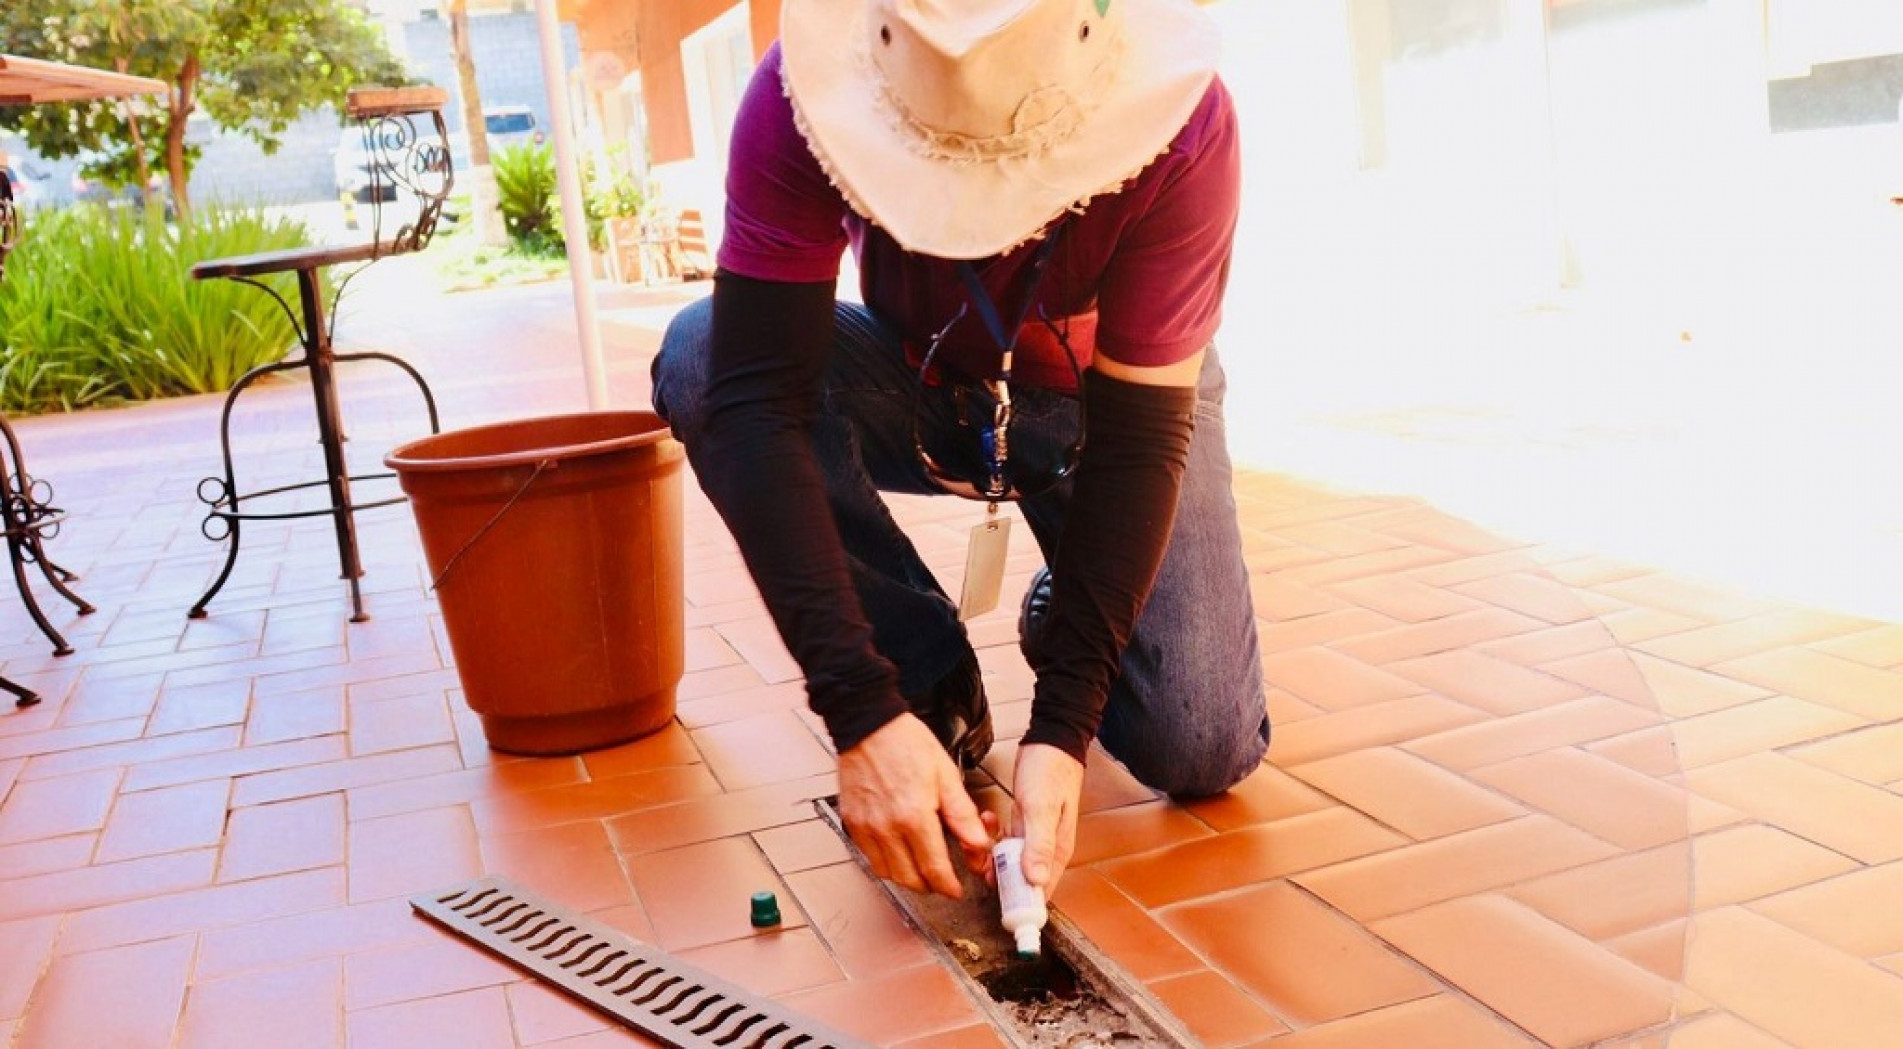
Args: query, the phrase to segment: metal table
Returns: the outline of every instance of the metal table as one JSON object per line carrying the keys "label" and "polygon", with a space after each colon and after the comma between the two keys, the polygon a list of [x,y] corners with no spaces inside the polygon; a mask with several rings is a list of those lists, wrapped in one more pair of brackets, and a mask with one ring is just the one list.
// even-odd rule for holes
{"label": "metal table", "polygon": [[[57,533],[65,513],[51,504],[51,485],[28,474],[19,440],[4,416],[0,416],[0,535],[4,535],[14,579],[30,617],[54,646],[54,655],[63,656],[75,651],[42,611],[29,583],[26,567],[35,564],[50,585],[83,615],[95,611],[94,607],[65,585],[78,577],[49,559],[42,544]],[[21,105],[47,102],[80,101],[163,93],[168,87],[160,81],[64,64],[0,54],[0,105]],[[5,261],[20,239],[23,225],[8,178],[0,171],[0,278],[4,277]],[[0,689],[14,696],[17,706],[28,706],[41,700],[35,692],[0,676]]]}
{"label": "metal table", "polygon": [[[237,559],[243,521],[332,517],[343,578],[349,583],[353,623],[367,620],[359,581],[363,573],[354,522],[356,512],[403,502],[402,495],[360,503],[352,494],[352,482],[391,478],[391,472],[351,475],[344,456],[345,433],[334,368],[339,361],[379,360],[400,368],[421,390],[432,434],[440,430],[435,400],[423,376],[404,360],[384,352],[335,353],[332,346],[335,304],[355,270],[340,282],[327,311],[319,277],[326,268],[342,265],[365,265],[381,258],[420,250],[429,243],[454,180],[442,110],[448,94],[441,88],[362,89],[349,94],[348,113],[362,125],[371,172],[371,240],[355,244],[311,247],[204,261],[192,267],[194,279],[230,279],[250,284],[270,294],[284,310],[302,350],[301,356],[252,368],[228,392],[221,421],[222,475],[201,480],[198,495],[209,507],[201,531],[212,541],[230,541],[222,571],[188,613],[191,618],[206,617],[208,604],[228,580]],[[308,373],[325,466],[322,479],[240,493],[230,439],[232,412],[239,396],[255,382],[272,373],[300,369]],[[256,501],[322,487],[330,501],[323,507],[273,510],[251,508]],[[386,237],[383,228],[384,208],[395,200],[415,203],[415,216]],[[298,309],[258,277],[294,272],[298,285]]]}

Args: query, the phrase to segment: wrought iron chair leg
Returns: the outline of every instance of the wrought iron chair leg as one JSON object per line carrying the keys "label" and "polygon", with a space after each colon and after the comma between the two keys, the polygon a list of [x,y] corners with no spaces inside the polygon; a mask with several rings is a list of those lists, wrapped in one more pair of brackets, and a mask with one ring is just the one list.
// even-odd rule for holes
{"label": "wrought iron chair leg", "polygon": [[27,544],[19,537],[10,535],[8,539],[9,550],[15,582],[28,613],[40,630],[55,646],[54,655],[61,656],[69,654],[74,650],[43,612],[30,586],[25,569],[25,548]]}
{"label": "wrought iron chair leg", "polygon": [[188,619],[202,619],[208,616],[207,606],[219,592],[228,580],[235,566],[240,543],[241,527],[238,519],[231,517],[228,521],[229,527],[227,556],[221,571],[207,590],[188,611]]}
{"label": "wrought iron chair leg", "polygon": [[41,697],[35,692],[17,684],[4,677],[0,677],[0,688],[16,697],[15,702],[16,707],[23,708],[37,704],[41,701]]}

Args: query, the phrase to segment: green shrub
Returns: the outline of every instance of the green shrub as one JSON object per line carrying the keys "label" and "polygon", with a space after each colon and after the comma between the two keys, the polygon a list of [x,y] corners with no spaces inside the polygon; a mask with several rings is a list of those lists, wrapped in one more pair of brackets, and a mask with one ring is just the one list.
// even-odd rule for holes
{"label": "green shrub", "polygon": [[[254,365],[282,358],[295,342],[284,312],[262,291],[228,280],[193,281],[188,270],[198,261],[299,246],[310,241],[301,224],[265,218],[260,212],[199,207],[187,223],[168,224],[158,209],[75,208],[35,212],[0,284],[0,412],[71,410],[94,404],[225,390]],[[287,275],[266,280],[295,305],[295,281]]]}
{"label": "green shrub", "polygon": [[557,198],[557,173],[552,151],[547,145],[527,145],[503,149],[492,159],[499,192],[499,205],[509,237],[525,249],[536,252],[560,253],[563,249]]}

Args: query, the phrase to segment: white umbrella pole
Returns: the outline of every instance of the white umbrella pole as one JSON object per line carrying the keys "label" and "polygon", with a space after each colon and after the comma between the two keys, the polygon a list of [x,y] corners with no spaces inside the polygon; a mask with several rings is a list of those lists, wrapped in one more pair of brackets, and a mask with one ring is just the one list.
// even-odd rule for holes
{"label": "white umbrella pole", "polygon": [[563,229],[578,324],[589,407],[596,411],[608,407],[608,391],[592,277],[583,190],[574,146],[566,78],[556,0],[537,0],[536,5],[543,71],[548,100],[563,218]]}

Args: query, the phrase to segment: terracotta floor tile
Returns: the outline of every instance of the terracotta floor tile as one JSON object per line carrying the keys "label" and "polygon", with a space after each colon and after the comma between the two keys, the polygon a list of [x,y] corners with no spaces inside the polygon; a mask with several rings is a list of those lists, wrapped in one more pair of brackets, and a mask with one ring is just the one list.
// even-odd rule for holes
{"label": "terracotta floor tile", "polygon": [[1267,682],[1326,709],[1338,710],[1416,696],[1428,690],[1413,682],[1382,671],[1344,654],[1323,647],[1310,647],[1263,656],[1263,668]]}
{"label": "terracotta floor tile", "polygon": [[146,718],[138,717],[57,729],[46,728],[57,714],[57,710],[48,708],[42,715],[31,710],[24,714],[12,714],[0,722],[13,730],[0,736],[0,759],[18,758],[52,754],[138,739],[142,734]]}
{"label": "terracotta floor tile", "polygon": [[589,911],[633,903],[634,892],[600,822],[586,822],[480,839],[484,869],[576,910]]}
{"label": "terracotta floor tile", "polygon": [[[65,698],[57,720],[58,724],[71,726],[150,716],[160,701],[159,688],[163,680],[163,674],[154,674],[143,677],[101,681],[83,678]],[[179,731],[168,723],[167,731]]]}
{"label": "terracotta floor tile", "polygon": [[606,1031],[613,1022],[603,1014],[565,994],[537,981],[527,981],[508,985],[503,988],[514,1027],[516,1044],[526,1046],[537,1045]]}
{"label": "terracotta floor tile", "polygon": [[94,950],[336,907],[343,902],[343,878],[339,869],[326,869],[151,896],[90,909],[70,916],[58,950],[63,954]]}
{"label": "terracotta floor tile", "polygon": [[1541,573],[1519,572],[1495,575],[1454,586],[1455,592],[1484,603],[1532,617],[1556,625],[1570,624],[1592,619],[1592,612],[1572,588]]}
{"label": "terracotta floor tile", "polygon": [[744,660],[713,628],[705,626],[686,630],[684,634],[684,666],[687,671],[698,671],[740,663]]}
{"label": "terracotta floor tile", "polygon": [[1623,649],[1606,649],[1599,651],[1560,659],[1539,665],[1540,671],[1579,685],[1594,693],[1614,697],[1650,710],[1661,709],[1649,681],[1637,667],[1630,652]]}
{"label": "terracotta floor tile", "polygon": [[231,882],[344,863],[345,806],[342,794],[328,794],[283,803],[236,808],[231,813],[217,880]]}
{"label": "terracotta floor tile", "polygon": [[1687,631],[1641,643],[1635,647],[1655,656],[1688,666],[1705,667],[1787,646],[1801,645],[1857,632],[1869,626],[1869,622],[1804,610],[1778,609],[1740,620]]}
{"label": "terracotta floor tile", "polygon": [[1003,1049],[1007,1045],[993,1028],[987,1025],[972,1025],[899,1043],[899,1049]]}
{"label": "terracotta floor tile", "polygon": [[1718,673],[1874,721],[1893,720],[1903,708],[1903,673],[1879,669],[1805,648],[1787,647],[1715,665],[1712,669]]}
{"label": "terracotta floor tile", "polygon": [[1688,717],[1730,708],[1750,701],[1770,697],[1772,693],[1760,687],[1637,652],[1627,652],[1633,664],[1644,677],[1657,708],[1672,717]]}
{"label": "terracotta floor tile", "polygon": [[651,808],[606,821],[617,850],[625,855],[638,855],[804,821],[814,816],[813,800],[837,794],[836,776],[828,776],[730,793],[707,796]]}
{"label": "terracotta floor tile", "polygon": [[807,730],[804,723],[791,711],[779,711],[703,728],[691,733],[694,743],[723,787],[731,791],[810,777],[832,770],[835,762],[831,754]]}
{"label": "terracotta floor tile", "polygon": [[715,627],[724,640],[737,651],[765,682],[774,683],[801,679],[801,671],[783,644],[774,623],[769,618],[759,617],[725,623]]}
{"label": "terracotta floor tile", "polygon": [[1507,575],[1532,573],[1551,574],[1543,559],[1535,556],[1532,548],[1522,546],[1502,537],[1492,536],[1492,540],[1506,547],[1490,552],[1480,553],[1412,571],[1409,576],[1434,586],[1451,587]]}
{"label": "terracotta floor tile", "polygon": [[1681,1015],[1688,1011],[1685,1007],[1690,1000],[1699,998],[1681,985],[1685,974],[1686,938],[1690,928],[1690,917],[1680,917],[1649,927],[1634,930],[1602,941],[1602,945],[1612,952],[1663,979],[1678,984],[1678,996]]}
{"label": "terracotta floor tile", "polygon": [[1616,642],[1601,622],[1594,620],[1551,627],[1473,646],[1478,650],[1495,658],[1530,667],[1614,648]]}
{"label": "terracotta floor tile", "polygon": [[707,842],[627,859],[627,870],[655,930],[657,946],[676,951],[756,935],[772,935],[754,930],[749,923],[749,900],[755,892],[772,891],[781,899],[782,930],[803,926],[808,922],[784,885],[749,837],[741,837]]}
{"label": "terracotta floor tile", "polygon": [[1661,780],[1677,780],[1682,772],[1679,751],[1672,724],[1668,723],[1588,743],[1582,747],[1585,751],[1646,776]]}
{"label": "terracotta floor tile", "polygon": [[1844,1046],[1881,1044],[1903,1028],[1903,978],[1882,971],[1775,922],[1735,906],[1707,912],[1694,919],[1686,984],[1721,1008],[1778,1037],[1797,1045]]}
{"label": "terracotta floor tile", "polygon": [[1444,652],[1540,630],[1551,624],[1502,609],[1489,608],[1419,624],[1370,633],[1334,643],[1332,648],[1374,666]]}
{"label": "terracotta floor tile", "polygon": [[454,733],[448,710],[442,694],[416,696],[366,702],[353,700],[350,704],[348,736],[352,753],[359,756],[428,746],[433,744],[454,742]]}
{"label": "terracotta floor tile", "polygon": [[1822,741],[1788,749],[1786,755],[1816,766],[1870,784],[1892,783],[1903,779],[1903,723],[1894,723],[1851,731]]}
{"label": "terracotta floor tile", "polygon": [[674,720],[645,737],[613,747],[591,750],[574,759],[540,759],[565,761],[580,760],[590,779],[603,780],[656,769],[701,763],[702,758],[691,737],[679,720]]}
{"label": "terracotta floor tile", "polygon": [[343,1038],[343,980],[340,964],[333,959],[268,972],[250,973],[222,980],[195,983],[189,990],[179,1031],[179,1044],[210,1049],[251,1049],[258,1046],[337,1046]]}
{"label": "terracotta floor tile", "polygon": [[879,1045],[889,1045],[930,1034],[968,1027],[983,1016],[957,979],[937,964],[908,968],[868,978],[835,983],[789,995],[780,1000],[789,1008],[807,1015],[846,1034],[854,1035]]}
{"label": "terracotta floor tile", "polygon": [[1789,697],[1775,696],[1703,715],[1680,719],[1671,725],[1682,768],[1690,769],[1834,735],[1867,724],[1856,716],[1829,707]]}
{"label": "terracotta floor tile", "polygon": [[1438,989],[1420,970],[1361,928],[1294,887],[1280,881],[1214,900],[1172,908],[1159,915],[1165,925],[1218,969],[1271,1008],[1280,1019],[1298,1026],[1310,1025],[1432,994]]}
{"label": "terracotta floor tile", "polygon": [[1691,915],[1693,904],[1693,859],[1691,842],[1680,841],[1555,873],[1502,890],[1508,896],[1592,940],[1603,941]]}
{"label": "terracotta floor tile", "polygon": [[24,1015],[31,995],[53,953],[54,945],[60,933],[62,918],[58,914],[0,923],[0,1019],[14,1019]]}
{"label": "terracotta floor tile", "polygon": [[432,925],[416,918],[406,900],[390,899],[357,906],[336,907],[210,930],[201,935],[196,968],[197,979],[216,979],[242,972],[269,969],[355,953],[375,951],[440,938]]}
{"label": "terracotta floor tile", "polygon": [[572,822],[601,820],[718,793],[719,786],[706,766],[691,765],[659,768],[610,779],[565,784],[541,790],[497,792],[472,800],[469,807],[477,826],[484,835],[499,835]]}
{"label": "terracotta floor tile", "polygon": [[31,841],[0,847],[0,877],[20,879],[85,867],[92,861],[100,837],[99,833],[85,833]]}
{"label": "terracotta floor tile", "polygon": [[233,791],[233,805],[255,805],[348,790],[352,788],[445,773],[462,767],[461,759],[453,743],[414,749],[366,755],[327,762],[317,765],[266,772],[240,777]]}
{"label": "terracotta floor tile", "polygon": [[1242,1045],[1287,1031],[1287,1027],[1223,975],[1208,969],[1197,969],[1191,972],[1150,982],[1148,990],[1187,1027],[1201,1045],[1214,1049]]}
{"label": "terracotta floor tile", "polygon": [[678,956],[684,961],[755,994],[773,997],[844,980],[845,976],[831,956],[825,943],[809,928],[793,928],[682,951]]}
{"label": "terracotta floor tile", "polygon": [[[1341,611],[1349,607],[1349,602],[1321,590],[1288,580],[1259,574],[1251,576],[1251,590],[1253,607],[1257,616],[1275,622],[1285,622],[1311,616]],[[1364,604],[1359,599],[1355,604]]]}
{"label": "terracotta floor tile", "polygon": [[1206,824],[1173,802],[1161,800],[1088,813],[1080,818],[1071,863],[1073,867],[1138,854],[1184,841],[1207,837],[1213,833]]}
{"label": "terracotta floor tile", "polygon": [[1384,668],[1443,696],[1498,715],[1508,715],[1552,706],[1588,695],[1588,690],[1575,682],[1564,680],[1468,649],[1461,649],[1389,663]]}
{"label": "terracotta floor tile", "polygon": [[1903,908],[1896,904],[1903,896],[1903,861],[1859,870],[1758,900],[1748,908],[1850,954],[1870,960],[1903,950]]}
{"label": "terracotta floor tile", "polygon": [[1632,604],[1655,608],[1712,624],[1742,619],[1769,610],[1768,602],[1727,591],[1711,586],[1662,574],[1651,574],[1599,585],[1594,589]]}
{"label": "terracotta floor tile", "polygon": [[823,820],[815,818],[806,822],[762,830],[752,836],[776,871],[784,875],[851,860],[851,854],[837,832]]}
{"label": "terracotta floor tile", "polygon": [[1653,638],[1699,628],[1708,624],[1701,620],[1651,607],[1630,607],[1617,611],[1601,612],[1598,618],[1621,644],[1632,645]]}
{"label": "terracotta floor tile", "polygon": [[257,697],[252,704],[245,728],[245,744],[253,746],[343,733],[347,728],[343,688],[338,686],[303,692]]}
{"label": "terracotta floor tile", "polygon": [[1406,843],[1406,839],[1345,808],[1335,808],[1186,842],[1140,856],[1099,864],[1097,870],[1143,905],[1152,909],[1221,892],[1378,853]]}
{"label": "terracotta floor tile", "polygon": [[1688,772],[1688,786],[1698,793],[1747,812],[1819,844],[1871,864],[1903,858],[1903,797],[1776,754],[1759,754]]}
{"label": "terracotta floor tile", "polygon": [[1330,557],[1325,560],[1282,570],[1276,575],[1301,584],[1315,586],[1393,573],[1454,560],[1452,553],[1416,546],[1400,546],[1366,553]]}
{"label": "terracotta floor tile", "polygon": [[1259,644],[1264,655],[1338,642],[1344,639],[1370,635],[1399,626],[1399,621],[1365,609],[1349,608],[1342,611],[1321,614],[1284,622],[1271,622],[1259,631]]}
{"label": "terracotta floor tile", "polygon": [[[45,975],[14,1044],[19,1049],[64,1049],[77,1046],[167,1046],[173,1044],[173,1034],[185,996],[193,944],[191,936],[63,957],[53,962]],[[112,990],[111,1008],[101,1008],[102,988]]]}
{"label": "terracotta floor tile", "polygon": [[1290,723],[1325,713],[1325,709],[1298,698],[1278,688],[1266,688],[1265,693],[1266,699],[1265,704],[1271,725],[1278,728]]}
{"label": "terracotta floor tile", "polygon": [[456,805],[505,794],[522,794],[581,783],[589,777],[581,757],[556,757],[491,764],[432,775],[350,788],[345,791],[351,819],[367,819]]}
{"label": "terracotta floor tile", "polygon": [[424,1045],[456,1046],[460,1049],[511,1049],[515,1046],[506,998],[501,988],[490,988],[394,1004],[350,1013],[347,1017],[347,1044],[353,1049],[404,1049]]}
{"label": "terracotta floor tile", "polygon": [[33,781],[122,767],[134,767],[162,760],[220,753],[237,745],[241,730],[234,725],[203,730],[57,752],[29,758],[20,774],[21,781]]}
{"label": "terracotta floor tile", "polygon": [[1808,646],[1822,652],[1875,667],[1896,667],[1903,664],[1903,624],[1892,623],[1812,643]]}
{"label": "terracotta floor tile", "polygon": [[1294,880],[1357,920],[1370,921],[1467,895],[1488,891],[1605,859],[1618,851],[1610,845],[1549,817],[1538,815],[1372,855],[1297,875]]}
{"label": "terracotta floor tile", "polygon": [[339,761],[346,756],[346,744],[340,736],[327,736],[319,738],[245,747],[135,766],[128,772],[123,790],[141,790],[205,780],[226,778]]}
{"label": "terracotta floor tile", "polygon": [[1372,924],[1371,929],[1489,1007],[1551,1045],[1583,1045],[1642,1030],[1674,1018],[1674,986],[1534,912],[1500,896],[1479,896],[1452,901]]}
{"label": "terracotta floor tile", "polygon": [[[1481,602],[1439,586],[1434,586],[1399,575],[1385,575],[1331,584],[1326,591],[1345,599],[1356,606],[1369,609],[1404,623],[1418,623],[1479,610]],[[1299,585],[1283,581],[1282,586],[1295,587]],[[1258,600],[1258,614],[1265,614]]]}
{"label": "terracotta floor tile", "polygon": [[344,1008],[354,1011],[416,999],[432,998],[485,987],[497,987],[524,979],[523,974],[498,956],[438,929],[432,937],[392,948],[348,954],[343,960]]}
{"label": "terracotta floor tile", "polygon": [[1412,1049],[1520,1049],[1538,1044],[1491,1014],[1451,994],[1437,994],[1298,1030],[1261,1046],[1291,1049],[1391,1049],[1402,1045]]}
{"label": "terracotta floor tile", "polygon": [[247,679],[193,688],[189,687],[169,688],[159,695],[146,730],[148,737],[229,725],[238,725],[245,722],[250,700],[250,683]]}
{"label": "terracotta floor tile", "polygon": [[721,692],[679,702],[676,707],[679,723],[688,728],[700,728],[772,712],[804,708],[806,701],[804,681],[796,681]]}
{"label": "terracotta floor tile", "polygon": [[1637,851],[1690,837],[1687,793],[1683,789],[1574,748],[1561,748],[1514,759],[1472,771],[1474,779],[1627,850]]}
{"label": "terracotta floor tile", "polygon": [[112,768],[43,780],[18,782],[0,805],[0,845],[102,829],[123,776],[122,770]]}
{"label": "terracotta floor tile", "polygon": [[1590,697],[1524,713],[1455,727],[1403,742],[1405,749],[1444,766],[1463,771],[1558,747],[1576,745],[1628,733],[1660,723],[1658,717],[1622,701],[1603,697]]}
{"label": "terracotta floor tile", "polygon": [[1411,698],[1329,713],[1290,724],[1273,727],[1268,759],[1285,768],[1367,747],[1396,744],[1491,720],[1483,711],[1436,696],[1424,695]]}
{"label": "terracotta floor tile", "polygon": [[676,689],[677,703],[682,707],[701,699],[757,688],[767,684],[751,666],[743,664],[684,674]]}
{"label": "terracotta floor tile", "polygon": [[1277,530],[1278,537],[1320,550],[1332,557],[1348,556],[1402,548],[1409,545],[1406,541],[1385,535],[1354,522],[1336,521],[1320,521],[1291,525]]}
{"label": "terracotta floor tile", "polygon": [[0,893],[0,920],[82,909],[203,886],[211,882],[217,851],[206,849],[161,855],[13,879],[4,883],[5,891]]}
{"label": "terracotta floor tile", "polygon": [[786,879],[816,933],[824,940],[847,975],[858,980],[908,967],[935,963],[936,956],[884,890],[855,863],[843,863],[789,875]]}
{"label": "terracotta floor tile", "polygon": [[99,841],[96,862],[102,863],[218,845],[224,835],[230,783],[218,779],[119,796]]}
{"label": "terracotta floor tile", "polygon": [[1824,880],[1857,868],[1857,863],[1849,857],[1772,826],[1750,823],[1699,836],[1694,843],[1696,905],[1701,911],[1751,901],[1792,888]]}
{"label": "terracotta floor tile", "polygon": [[1203,963],[1143,908],[1096,872],[1087,868],[1072,867],[1066,872],[1051,903],[1055,910],[1074,923],[1089,941],[1139,980],[1151,981],[1201,968]]}
{"label": "terracotta floor tile", "polygon": [[1671,1031],[1669,1044],[1672,1049],[1787,1049],[1789,1044],[1727,1013],[1714,1013],[1691,1020]]}
{"label": "terracotta floor tile", "polygon": [[454,807],[350,823],[348,830],[349,900],[354,903],[438,889],[479,876],[482,868],[475,827],[466,808]]}
{"label": "terracotta floor tile", "polygon": [[1433,838],[1526,815],[1526,809],[1418,757],[1388,746],[1358,751],[1291,768],[1290,772],[1366,815],[1417,840]]}

